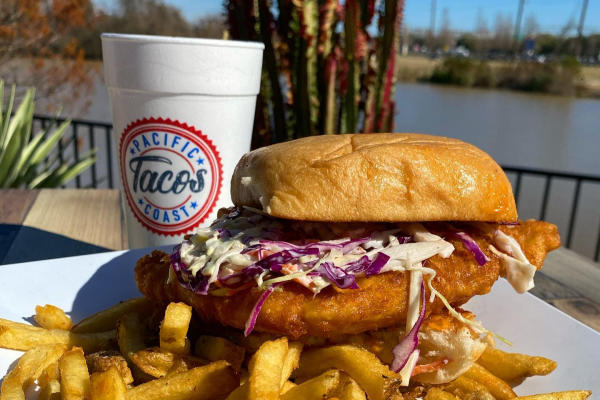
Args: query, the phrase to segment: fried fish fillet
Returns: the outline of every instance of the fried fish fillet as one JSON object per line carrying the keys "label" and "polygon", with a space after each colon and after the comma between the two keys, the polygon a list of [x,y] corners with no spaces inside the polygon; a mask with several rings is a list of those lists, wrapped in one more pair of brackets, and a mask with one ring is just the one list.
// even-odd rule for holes
{"label": "fried fish fillet", "polygon": [[[360,289],[338,289],[330,286],[315,296],[312,292],[295,283],[288,283],[268,297],[261,310],[255,326],[255,331],[284,335],[296,340],[305,336],[334,337],[344,334],[354,334],[386,327],[404,324],[407,316],[409,281],[407,272],[388,272],[366,278],[356,279]],[[214,322],[239,329],[243,329],[254,305],[262,293],[256,286],[229,296],[198,295],[181,286],[176,279],[169,280],[169,257],[163,252],[155,251],[136,262],[135,273],[139,290],[147,297],[159,302],[182,301],[191,305],[202,320],[210,323]],[[446,237],[455,247],[453,254],[445,259],[437,255],[427,260],[425,265],[437,272],[432,285],[454,306],[461,306],[473,296],[488,293],[495,281],[503,274],[499,259],[488,248],[493,242],[493,230],[478,230],[473,231],[471,235],[491,261],[481,267],[459,240],[453,237]],[[497,226],[503,231],[516,239],[532,264],[540,268],[547,253],[561,245],[556,226],[545,222],[530,220],[514,226]],[[438,298],[432,303],[427,302],[426,315],[440,313],[444,307]]]}

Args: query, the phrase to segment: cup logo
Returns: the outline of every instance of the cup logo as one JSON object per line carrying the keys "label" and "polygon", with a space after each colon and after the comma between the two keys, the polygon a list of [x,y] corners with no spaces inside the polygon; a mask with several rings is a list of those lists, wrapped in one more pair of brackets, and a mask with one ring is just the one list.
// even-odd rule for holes
{"label": "cup logo", "polygon": [[222,183],[222,166],[219,154],[212,142],[199,130],[182,122],[159,118],[145,118],[132,123],[122,132],[119,152],[123,185],[130,209],[140,223],[149,230],[160,235],[175,236],[191,231],[206,219],[212,210],[218,198]]}

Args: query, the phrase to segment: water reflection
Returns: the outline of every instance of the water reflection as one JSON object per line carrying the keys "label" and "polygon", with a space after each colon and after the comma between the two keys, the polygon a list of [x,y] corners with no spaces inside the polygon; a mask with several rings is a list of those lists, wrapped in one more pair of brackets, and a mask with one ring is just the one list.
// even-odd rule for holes
{"label": "water reflection", "polygon": [[397,113],[395,120],[397,131],[409,131],[429,133],[459,138],[484,149],[501,164],[532,167],[593,174],[600,174],[600,158],[597,153],[600,148],[600,100],[583,99],[482,89],[470,89],[424,84],[399,83],[396,92]]}

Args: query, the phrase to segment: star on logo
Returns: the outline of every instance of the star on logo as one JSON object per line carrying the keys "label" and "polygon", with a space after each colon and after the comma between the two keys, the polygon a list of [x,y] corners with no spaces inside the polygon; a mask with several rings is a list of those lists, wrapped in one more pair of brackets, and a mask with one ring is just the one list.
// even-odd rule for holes
{"label": "star on logo", "polygon": [[134,149],[132,148],[131,147],[130,152],[133,156],[135,153]]}
{"label": "star on logo", "polygon": [[202,165],[204,163],[204,159],[202,158],[198,158],[197,163],[198,165]]}
{"label": "star on logo", "polygon": [[193,201],[192,203],[191,201],[191,206],[193,209],[197,208],[197,202]]}
{"label": "star on logo", "polygon": [[141,199],[139,199],[138,202],[140,205],[143,205],[143,200]]}

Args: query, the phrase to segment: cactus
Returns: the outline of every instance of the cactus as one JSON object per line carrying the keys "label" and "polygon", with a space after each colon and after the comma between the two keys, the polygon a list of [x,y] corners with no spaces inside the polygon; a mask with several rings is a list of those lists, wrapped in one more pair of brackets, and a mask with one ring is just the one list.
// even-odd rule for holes
{"label": "cactus", "polygon": [[[404,2],[403,0],[254,0],[226,0],[225,5],[230,37],[239,40],[259,40],[265,44],[261,90],[257,104],[252,146],[257,147],[294,138],[322,133],[329,134],[339,133],[389,131],[393,128],[394,108],[394,69]],[[377,27],[372,27],[374,19],[378,21]]]}

